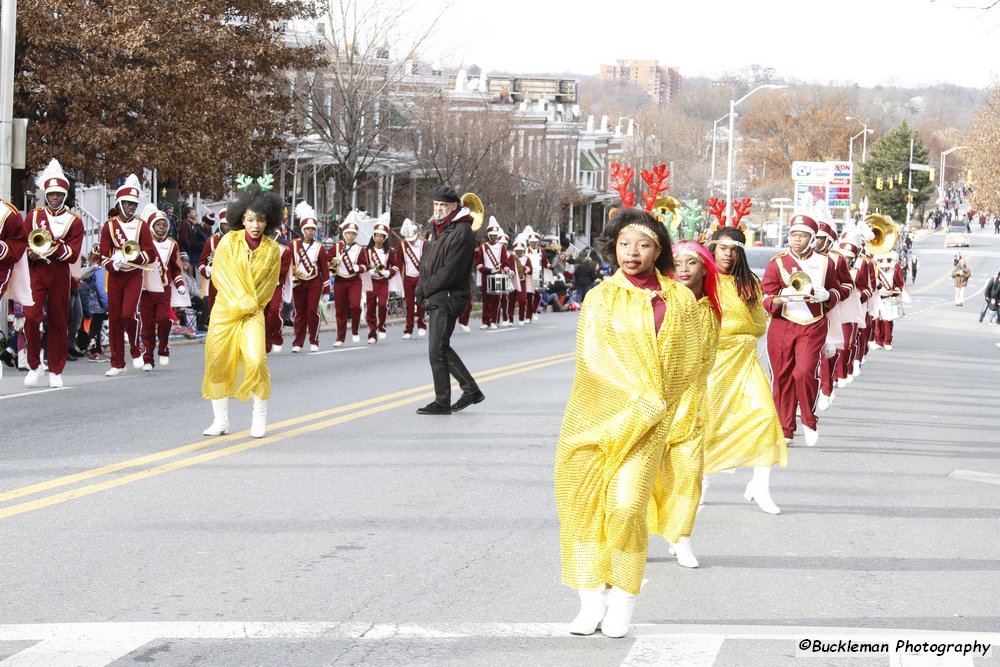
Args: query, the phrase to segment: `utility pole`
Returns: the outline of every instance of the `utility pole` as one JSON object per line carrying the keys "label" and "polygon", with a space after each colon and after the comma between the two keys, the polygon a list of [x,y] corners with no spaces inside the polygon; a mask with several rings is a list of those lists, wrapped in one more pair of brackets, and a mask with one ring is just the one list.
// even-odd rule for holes
{"label": "utility pole", "polygon": [[912,196],[912,185],[914,140],[911,134],[908,168],[908,186],[905,200],[906,208],[906,224],[909,228],[913,208],[911,200]]}
{"label": "utility pole", "polygon": [[9,201],[11,196],[13,144],[13,101],[16,22],[16,0],[3,0],[0,18],[0,47],[2,54],[0,72],[0,198]]}

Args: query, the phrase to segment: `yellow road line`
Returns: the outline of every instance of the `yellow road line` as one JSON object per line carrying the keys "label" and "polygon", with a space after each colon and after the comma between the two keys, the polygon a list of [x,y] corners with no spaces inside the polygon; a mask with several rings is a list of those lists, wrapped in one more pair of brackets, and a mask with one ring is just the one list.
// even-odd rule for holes
{"label": "yellow road line", "polygon": [[[249,430],[210,438],[176,448],[166,450],[81,472],[0,493],[0,503],[120,471],[154,463],[202,449],[244,438],[249,435]],[[269,431],[273,433],[282,429],[365,407],[431,389],[433,385],[429,384],[408,389],[289,419],[269,425]],[[498,367],[479,372],[481,378],[494,373],[516,368],[520,368],[555,359],[563,360],[574,357],[572,353],[539,358]]]}
{"label": "yellow road line", "polygon": [[[276,434],[174,461],[109,480],[92,484],[0,509],[0,519],[51,506],[173,471],[253,449],[308,433],[320,430],[406,405],[416,403],[434,396],[433,391],[425,391],[397,400]],[[502,367],[481,373],[476,383],[483,383],[539,369],[573,360],[575,354],[567,354]],[[387,395],[384,399],[427,389],[430,385]],[[237,438],[241,435],[235,435],[214,439],[216,443]],[[350,407],[344,406],[323,413],[328,414]],[[292,422],[303,418],[296,418],[282,423]],[[55,486],[72,483],[67,481]],[[369,404],[377,399],[368,399]],[[115,467],[107,466],[98,470]],[[174,452],[187,448],[177,448]],[[69,478],[59,478],[56,482]]]}
{"label": "yellow road line", "polygon": [[951,271],[949,268],[945,273],[926,285],[916,290],[910,290],[910,294],[920,294],[937,286],[951,277]]}

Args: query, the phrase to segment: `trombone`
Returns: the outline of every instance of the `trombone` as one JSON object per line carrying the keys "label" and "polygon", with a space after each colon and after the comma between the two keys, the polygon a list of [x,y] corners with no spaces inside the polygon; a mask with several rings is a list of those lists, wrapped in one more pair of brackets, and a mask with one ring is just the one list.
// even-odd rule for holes
{"label": "trombone", "polygon": [[36,255],[47,263],[51,263],[47,256],[52,247],[52,237],[49,231],[43,228],[33,228],[27,237],[28,248]]}
{"label": "trombone", "polygon": [[810,302],[815,300],[811,293],[812,282],[810,277],[805,271],[796,271],[789,275],[789,285],[796,293],[781,297],[786,301],[797,301]]}
{"label": "trombone", "polygon": [[[152,265],[142,265],[134,263],[134,260],[138,258],[141,252],[140,245],[135,241],[127,239],[121,248],[121,252],[123,259],[120,263],[131,268],[146,271],[151,271],[157,268]],[[100,248],[99,244],[95,244],[94,249],[97,254],[100,255]],[[102,261],[106,259],[111,260],[113,258],[101,256]]]}

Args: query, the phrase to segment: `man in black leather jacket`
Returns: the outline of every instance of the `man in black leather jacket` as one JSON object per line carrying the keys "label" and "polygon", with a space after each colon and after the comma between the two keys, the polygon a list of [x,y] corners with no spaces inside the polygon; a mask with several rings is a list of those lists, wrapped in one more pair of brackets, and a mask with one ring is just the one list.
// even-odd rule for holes
{"label": "man in black leather jacket", "polygon": [[[468,210],[460,205],[460,197],[454,188],[440,185],[433,193],[434,217],[431,221],[430,239],[425,246],[419,271],[420,277],[416,295],[423,303],[429,319],[428,339],[430,364],[436,393],[435,401],[417,410],[421,414],[448,414],[484,400],[484,396],[474,379],[449,343],[458,317],[463,313],[469,298],[476,240],[471,226],[472,218]],[[458,401],[451,405],[451,376],[455,377],[463,392]]]}

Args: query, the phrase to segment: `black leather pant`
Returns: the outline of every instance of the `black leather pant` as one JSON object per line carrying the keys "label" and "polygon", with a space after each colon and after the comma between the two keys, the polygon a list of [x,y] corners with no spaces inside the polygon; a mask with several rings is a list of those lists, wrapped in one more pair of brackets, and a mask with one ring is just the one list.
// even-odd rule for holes
{"label": "black leather pant", "polygon": [[455,378],[464,393],[473,393],[479,390],[477,383],[458,355],[450,345],[450,340],[458,318],[450,314],[446,308],[433,306],[426,311],[429,321],[428,338],[429,356],[436,396],[435,401],[441,405],[451,405],[451,376]]}

